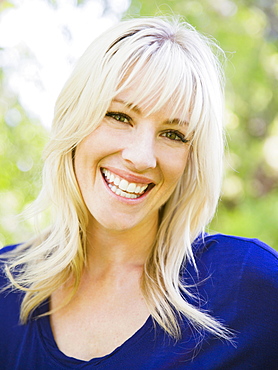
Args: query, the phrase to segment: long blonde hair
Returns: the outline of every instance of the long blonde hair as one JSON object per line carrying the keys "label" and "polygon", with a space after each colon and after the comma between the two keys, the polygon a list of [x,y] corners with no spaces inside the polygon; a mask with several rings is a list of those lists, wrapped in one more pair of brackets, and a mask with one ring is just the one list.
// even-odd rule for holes
{"label": "long blonde hair", "polygon": [[[206,313],[189,304],[184,297],[190,292],[180,280],[179,272],[183,263],[192,263],[196,268],[191,244],[203,231],[214,215],[220,192],[222,177],[223,137],[223,78],[218,56],[221,50],[212,40],[201,35],[192,26],[176,19],[166,20],[162,18],[141,18],[124,21],[113,27],[94,41],[80,59],[58,98],[56,105],[51,138],[45,152],[42,189],[33,207],[34,213],[39,214],[51,209],[51,226],[20,248],[6,269],[11,282],[15,287],[26,292],[21,307],[21,320],[25,323],[33,310],[67,280],[73,277],[74,283],[70,299],[75,295],[86,260],[86,228],[88,220],[87,212],[74,174],[73,159],[75,147],[96,128],[103,118],[113,97],[136,82],[136,90],[131,103],[138,105],[148,102],[154,111],[171,101],[173,117],[182,110],[181,120],[189,120],[188,132],[192,139],[189,161],[183,176],[174,192],[161,211],[161,219],[156,242],[145,265],[142,280],[142,290],[153,318],[171,335],[178,338],[180,334],[177,316],[182,314],[194,325],[224,338],[229,338],[229,332],[221,324]],[[136,77],[140,72],[141,78],[139,83]]]}

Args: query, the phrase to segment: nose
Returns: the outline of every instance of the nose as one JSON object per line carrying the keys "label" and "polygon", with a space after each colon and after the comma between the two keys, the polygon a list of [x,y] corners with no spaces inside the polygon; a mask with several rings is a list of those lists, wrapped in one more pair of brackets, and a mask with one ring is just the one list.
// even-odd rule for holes
{"label": "nose", "polygon": [[155,168],[157,162],[155,153],[155,149],[154,136],[151,130],[138,130],[134,130],[133,134],[128,143],[125,143],[125,147],[122,151],[122,156],[124,160],[128,162],[130,166],[140,173],[148,169]]}

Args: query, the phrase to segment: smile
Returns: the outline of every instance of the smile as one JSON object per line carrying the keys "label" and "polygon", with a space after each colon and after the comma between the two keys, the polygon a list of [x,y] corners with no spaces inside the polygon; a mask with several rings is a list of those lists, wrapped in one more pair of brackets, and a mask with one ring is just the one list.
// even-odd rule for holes
{"label": "smile", "polygon": [[125,198],[134,199],[138,198],[144,194],[150,186],[152,184],[140,185],[135,183],[131,183],[108,170],[102,167],[101,171],[105,180],[107,183],[112,192],[120,196]]}

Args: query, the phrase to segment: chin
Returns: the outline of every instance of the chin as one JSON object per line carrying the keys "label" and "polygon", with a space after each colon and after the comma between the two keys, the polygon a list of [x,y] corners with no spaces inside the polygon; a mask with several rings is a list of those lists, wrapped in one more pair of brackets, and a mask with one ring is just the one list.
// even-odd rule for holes
{"label": "chin", "polygon": [[126,220],[124,216],[117,215],[119,216],[115,219],[107,219],[107,217],[103,220],[99,220],[95,218],[93,218],[93,222],[95,225],[98,224],[98,227],[101,227],[106,230],[118,232],[122,232],[134,229],[138,226],[139,226],[139,219],[137,223],[133,216],[131,220],[130,218],[127,219]]}
{"label": "chin", "polygon": [[119,232],[122,231],[126,231],[134,229],[136,229],[137,226],[139,226],[139,223],[137,223],[132,220],[133,221],[123,220],[117,220],[117,222],[111,223],[109,228],[110,230],[114,230]]}

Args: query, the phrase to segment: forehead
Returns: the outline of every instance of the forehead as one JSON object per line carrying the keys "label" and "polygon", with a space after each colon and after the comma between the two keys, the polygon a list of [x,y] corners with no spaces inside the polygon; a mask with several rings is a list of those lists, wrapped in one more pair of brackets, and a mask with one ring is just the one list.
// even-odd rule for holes
{"label": "forehead", "polygon": [[163,116],[169,120],[173,120],[178,121],[181,123],[187,123],[189,119],[189,114],[187,114],[185,118],[184,110],[184,106],[177,109],[175,102],[170,98],[162,102],[159,96],[147,96],[142,99],[138,97],[138,93],[136,83],[129,87],[116,94],[112,100],[112,102],[134,111],[137,114],[143,116],[148,116],[154,113],[158,113]]}

